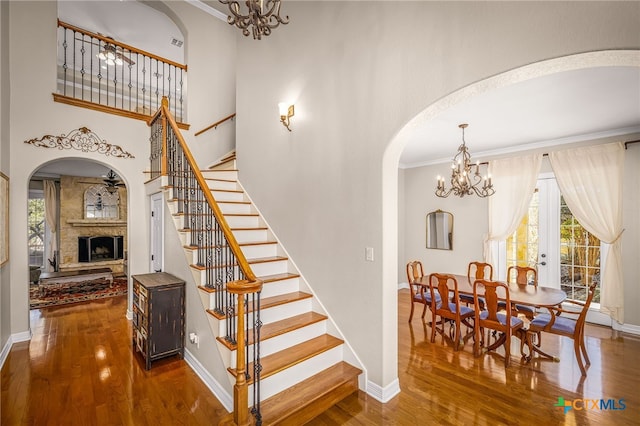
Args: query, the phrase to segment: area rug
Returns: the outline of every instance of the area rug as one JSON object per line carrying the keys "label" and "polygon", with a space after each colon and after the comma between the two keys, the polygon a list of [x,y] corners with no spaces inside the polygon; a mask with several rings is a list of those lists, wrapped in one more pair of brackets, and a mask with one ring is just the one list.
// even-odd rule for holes
{"label": "area rug", "polygon": [[41,295],[37,285],[30,285],[30,309],[34,309],[92,300],[111,297],[126,294],[128,286],[126,277],[113,278],[113,285],[109,287],[109,281],[105,279],[98,279],[82,282],[70,283],[66,285],[58,287],[45,289],[45,295]]}

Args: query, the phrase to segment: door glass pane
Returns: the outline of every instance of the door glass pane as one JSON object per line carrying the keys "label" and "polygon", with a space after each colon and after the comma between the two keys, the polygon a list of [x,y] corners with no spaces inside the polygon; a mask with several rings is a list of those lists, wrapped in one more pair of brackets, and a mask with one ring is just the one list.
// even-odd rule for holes
{"label": "door glass pane", "polygon": [[568,298],[582,301],[586,300],[587,288],[593,282],[597,283],[593,303],[600,303],[600,240],[586,231],[575,218],[567,206],[563,197],[561,197],[560,251],[561,255],[561,287],[567,294]]}
{"label": "door glass pane", "polygon": [[[507,252],[506,261],[507,269],[511,266],[528,266],[535,267],[538,259],[539,214],[539,195],[537,187],[531,199],[528,212],[516,230],[506,241]],[[508,277],[511,281],[515,281],[515,277]]]}

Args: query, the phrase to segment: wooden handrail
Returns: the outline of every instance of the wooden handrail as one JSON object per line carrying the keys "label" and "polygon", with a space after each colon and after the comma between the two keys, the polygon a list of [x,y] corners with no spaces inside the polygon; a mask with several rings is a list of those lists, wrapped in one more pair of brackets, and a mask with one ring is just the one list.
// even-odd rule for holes
{"label": "wooden handrail", "polygon": [[195,177],[204,194],[205,198],[210,206],[230,247],[237,259],[239,265],[246,278],[249,282],[254,282],[258,281],[243,253],[211,192],[190,151],[181,133],[178,129],[178,126],[169,110],[168,102],[163,101],[161,107],[163,116],[165,116],[169,125],[173,127],[175,135],[183,149],[184,154],[189,164],[194,172]]}
{"label": "wooden handrail", "polygon": [[65,22],[58,19],[58,26],[69,29],[100,40],[106,43],[112,44],[135,53],[141,54],[148,57],[155,59],[161,62],[169,64],[187,71],[187,65],[181,64],[148,52],[115,40],[111,38],[95,33],[89,31]]}
{"label": "wooden handrail", "polygon": [[230,115],[207,127],[195,133],[194,136],[197,136],[213,128],[217,128],[217,126],[223,123],[228,120],[233,119],[236,115],[236,113],[234,113]]}

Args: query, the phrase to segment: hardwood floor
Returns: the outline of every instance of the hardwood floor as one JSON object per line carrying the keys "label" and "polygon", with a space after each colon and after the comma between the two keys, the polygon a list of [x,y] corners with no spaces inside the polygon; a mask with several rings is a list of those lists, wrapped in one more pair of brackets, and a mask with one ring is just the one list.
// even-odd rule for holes
{"label": "hardwood floor", "polygon": [[183,360],[173,357],[155,361],[150,371],[145,371],[144,362],[139,355],[134,356],[131,346],[131,323],[125,318],[126,295],[89,302],[30,311],[33,340],[14,345],[2,369],[1,378],[1,425],[195,425],[214,424],[228,412]]}
{"label": "hardwood floor", "polygon": [[[486,354],[479,358],[473,357],[471,340],[458,352],[439,336],[434,344],[429,342],[429,327],[422,323],[419,309],[410,325],[407,321],[409,312],[408,290],[399,291],[399,358],[398,373],[402,392],[386,404],[382,404],[361,391],[348,397],[309,423],[313,425],[424,425],[459,424],[586,425],[640,425],[640,338],[595,326],[587,326],[587,345],[592,364],[584,380],[574,359],[572,341],[554,336],[543,336],[543,348],[560,356],[560,362],[536,360],[529,364],[521,364],[516,343],[510,366],[505,369],[503,358],[498,354]],[[118,297],[63,307],[31,311],[33,341],[14,345],[1,371],[1,425],[196,425],[215,424],[227,412],[185,363],[174,357],[156,362],[151,370],[145,372],[143,361],[131,351],[131,324],[125,319],[126,297]],[[565,414],[557,405],[559,396],[570,402],[578,399],[615,400],[615,408],[622,408],[618,400],[623,400],[625,410],[597,410],[587,401],[587,409],[571,409]],[[584,407],[578,401],[576,408]]]}
{"label": "hardwood floor", "polygon": [[[398,371],[401,393],[386,404],[381,404],[361,391],[347,398],[309,423],[311,425],[587,425],[640,425],[640,338],[632,335],[616,333],[609,328],[587,325],[587,346],[591,361],[587,377],[583,379],[574,357],[572,341],[558,336],[543,336],[543,348],[560,357],[560,362],[535,359],[529,364],[520,364],[519,341],[513,339],[511,365],[505,369],[501,355],[489,354],[474,358],[471,340],[458,352],[454,352],[451,345],[438,336],[433,344],[429,342],[430,330],[421,320],[421,307],[417,306],[412,323],[408,323],[410,309],[408,289],[399,291],[398,314]],[[557,406],[559,396],[570,402],[577,399],[616,400],[616,408],[622,408],[618,401],[623,398],[626,408],[622,410],[594,410],[590,401],[586,405],[589,409],[571,409],[566,414]],[[576,402],[576,408],[582,408],[581,402]]]}

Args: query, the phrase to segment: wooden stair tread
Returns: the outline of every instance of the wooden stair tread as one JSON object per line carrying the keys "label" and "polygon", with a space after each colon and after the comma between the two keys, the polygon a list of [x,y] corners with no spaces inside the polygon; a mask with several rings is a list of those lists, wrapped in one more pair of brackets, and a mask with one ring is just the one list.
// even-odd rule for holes
{"label": "wooden stair tread", "polygon": [[[261,372],[261,379],[265,379],[270,376],[307,360],[313,357],[336,347],[344,343],[343,340],[328,334],[324,334],[267,356],[261,358],[262,371]],[[252,384],[254,380],[253,375],[253,363],[250,363],[248,370],[250,376],[248,380],[248,384]],[[228,367],[228,371],[235,377],[237,373],[236,369]]]}
{"label": "wooden stair tread", "polygon": [[218,178],[204,177],[205,181],[213,181],[220,182],[233,183],[237,183],[237,180],[233,179],[222,179]]}
{"label": "wooden stair tread", "polygon": [[250,264],[255,264],[264,263],[275,262],[284,260],[288,260],[288,257],[282,256],[268,256],[270,257],[254,258],[250,258],[246,261]]}
{"label": "wooden stair tread", "polygon": [[[327,316],[314,312],[308,312],[278,321],[266,324],[263,325],[260,333],[261,341],[267,340],[270,338],[279,336],[286,333],[327,319]],[[216,339],[231,350],[235,350],[236,345],[226,341],[224,338],[219,336]],[[253,344],[253,334],[249,333],[249,344]]]}
{"label": "wooden stair tread", "polygon": [[266,227],[242,227],[230,228],[232,232],[233,231],[252,231],[256,230],[259,231],[263,230],[267,230],[269,229],[265,226]]}
{"label": "wooden stair tread", "polygon": [[199,171],[203,172],[201,173],[220,172],[236,172],[239,170],[237,169],[203,169]]}
{"label": "wooden stair tread", "polygon": [[269,241],[252,241],[248,242],[238,243],[241,247],[247,246],[260,245],[277,244],[277,241],[271,241],[267,240]]}
{"label": "wooden stair tread", "polygon": [[[299,291],[295,291],[297,292],[288,293],[261,299],[261,310],[267,309],[273,307],[282,305],[300,300],[302,300],[313,297],[311,294]],[[249,308],[249,312],[253,311]]]}
{"label": "wooden stair tread", "polygon": [[261,403],[261,413],[264,426],[277,424],[288,425],[300,425],[309,421],[350,394],[358,391],[357,378],[363,371],[345,362],[341,362],[275,395]]}
{"label": "wooden stair tread", "polygon": [[285,280],[287,279],[296,278],[300,277],[300,275],[295,273],[283,273],[279,274],[275,274],[256,277],[265,283],[265,284],[268,283]]}

